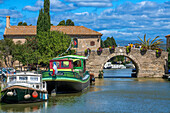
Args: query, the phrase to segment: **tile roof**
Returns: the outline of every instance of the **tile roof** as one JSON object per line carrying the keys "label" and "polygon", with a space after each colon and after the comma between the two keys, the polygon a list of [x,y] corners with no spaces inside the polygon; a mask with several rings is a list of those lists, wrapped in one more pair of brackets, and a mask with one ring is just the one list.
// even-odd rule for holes
{"label": "tile roof", "polygon": [[170,37],[170,33],[169,35],[165,36],[166,38]]}
{"label": "tile roof", "polygon": [[[83,26],[51,26],[51,31],[59,31],[65,33],[69,35],[98,35],[102,36],[102,34],[96,31],[90,29]],[[36,35],[36,26],[10,26],[9,28],[5,28],[4,36],[5,35]]]}

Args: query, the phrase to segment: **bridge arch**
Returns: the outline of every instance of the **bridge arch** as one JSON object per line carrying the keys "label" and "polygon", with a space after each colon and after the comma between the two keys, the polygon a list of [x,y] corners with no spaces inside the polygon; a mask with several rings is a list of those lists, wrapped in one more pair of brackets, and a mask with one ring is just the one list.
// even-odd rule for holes
{"label": "bridge arch", "polygon": [[123,53],[120,55],[120,53],[113,53],[111,54],[107,57],[107,58],[102,61],[100,69],[101,71],[103,68],[105,63],[112,58],[117,56],[124,56],[130,59],[133,63],[134,64],[137,71],[137,75],[138,73],[138,72],[140,69],[140,63],[139,62],[134,56],[126,54],[127,53]]}

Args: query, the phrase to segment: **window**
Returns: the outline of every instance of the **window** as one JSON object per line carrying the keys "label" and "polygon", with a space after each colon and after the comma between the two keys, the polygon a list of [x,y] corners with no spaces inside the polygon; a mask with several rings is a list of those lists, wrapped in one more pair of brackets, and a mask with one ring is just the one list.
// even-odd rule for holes
{"label": "window", "polygon": [[27,80],[27,77],[19,77],[19,80]]}
{"label": "window", "polygon": [[36,85],[36,88],[39,89],[39,85]]}
{"label": "window", "polygon": [[62,61],[61,63],[61,67],[69,67],[69,61]]}
{"label": "window", "polygon": [[90,46],[94,46],[95,44],[94,40],[93,42],[92,40],[90,43]]}
{"label": "window", "polygon": [[38,77],[30,77],[30,80],[33,81],[38,81]]}
{"label": "window", "polygon": [[16,81],[16,77],[12,77],[14,76],[10,77],[9,78],[10,83],[12,81]]}
{"label": "window", "polygon": [[74,48],[78,48],[78,42],[77,38],[74,38],[73,41]]}

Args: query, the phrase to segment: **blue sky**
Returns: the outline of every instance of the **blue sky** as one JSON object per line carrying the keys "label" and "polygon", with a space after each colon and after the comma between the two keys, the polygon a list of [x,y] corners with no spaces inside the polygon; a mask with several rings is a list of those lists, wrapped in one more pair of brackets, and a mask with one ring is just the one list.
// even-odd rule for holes
{"label": "blue sky", "polygon": [[[117,40],[131,41],[138,40],[137,36],[143,37],[146,32],[148,38],[152,39],[157,36],[165,40],[166,35],[170,34],[170,1],[166,0],[144,0],[146,1],[140,0],[100,0],[50,0],[51,4],[50,10],[51,18],[51,24],[57,25],[61,20],[72,19],[77,26],[84,26],[86,27],[102,33],[103,34],[102,39],[104,40],[109,36],[113,36]],[[6,16],[11,16],[11,25],[17,25],[17,23],[21,21],[29,24],[36,25],[37,17],[38,19],[39,9],[43,7],[43,0],[0,0],[0,39],[2,39],[4,31],[6,24]]]}

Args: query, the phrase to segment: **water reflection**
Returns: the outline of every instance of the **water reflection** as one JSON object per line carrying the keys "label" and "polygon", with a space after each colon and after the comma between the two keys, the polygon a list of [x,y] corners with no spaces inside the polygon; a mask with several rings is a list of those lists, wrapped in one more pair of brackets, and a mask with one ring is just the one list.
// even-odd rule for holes
{"label": "water reflection", "polygon": [[[50,96],[48,101],[47,102],[43,102],[26,104],[1,104],[0,107],[0,112],[19,112],[48,113],[68,113],[72,112],[74,113],[101,112],[137,112],[141,113],[146,112],[170,112],[170,96],[169,98],[170,90],[170,82],[167,81],[160,78],[153,79],[153,78],[147,79],[149,78],[106,78],[102,79],[96,79],[95,84],[92,85],[87,89],[82,92],[78,93],[66,94],[57,94],[55,98]],[[107,73],[105,70],[105,74]],[[112,73],[114,74],[114,70]]]}

